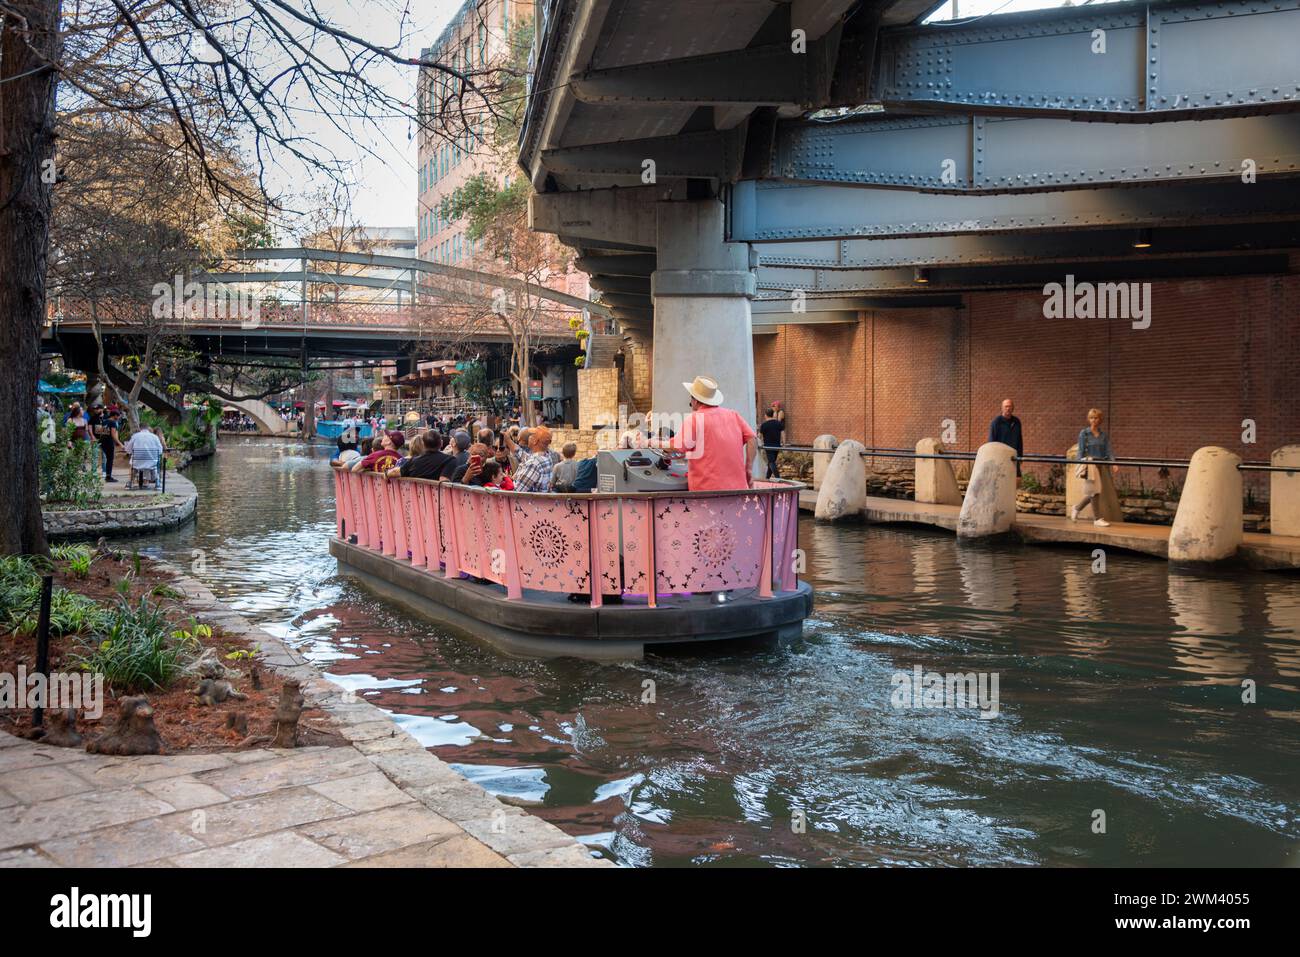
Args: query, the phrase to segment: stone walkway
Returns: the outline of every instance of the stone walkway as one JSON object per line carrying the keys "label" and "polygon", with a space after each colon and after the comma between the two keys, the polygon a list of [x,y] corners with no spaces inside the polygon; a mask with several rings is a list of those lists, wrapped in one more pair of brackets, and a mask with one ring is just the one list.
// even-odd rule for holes
{"label": "stone walkway", "polygon": [[299,677],[307,703],[329,713],[349,743],[343,746],[117,758],[36,744],[0,732],[0,866],[173,867],[311,867],[366,866],[439,867],[611,866],[552,824],[500,801],[438,759],[376,707],[328,681],[279,641],[219,603],[199,582],[176,573],[176,584],[200,619],[244,636],[279,673]]}

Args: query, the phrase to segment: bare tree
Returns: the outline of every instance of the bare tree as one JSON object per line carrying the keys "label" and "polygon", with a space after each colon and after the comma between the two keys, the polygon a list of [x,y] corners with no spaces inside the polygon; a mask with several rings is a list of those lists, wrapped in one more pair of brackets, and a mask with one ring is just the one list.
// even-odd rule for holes
{"label": "bare tree", "polygon": [[[72,0],[66,5],[60,0],[0,0],[0,316],[0,348],[9,360],[0,367],[0,399],[18,423],[34,422],[40,332],[46,311],[46,278],[55,151],[57,101],[67,116],[111,114],[126,122],[164,110],[174,122],[182,151],[198,160],[208,192],[222,201],[249,203],[258,200],[219,175],[209,145],[245,137],[260,174],[277,157],[291,157],[322,173],[342,177],[341,163],[298,131],[298,111],[315,110],[345,131],[348,124],[410,113],[401,90],[384,90],[378,78],[394,66],[422,67],[448,76],[453,83],[427,114],[446,117],[434,134],[451,137],[480,113],[494,114],[491,71],[452,67],[401,53],[410,22],[407,9],[388,0],[373,0],[368,6],[390,14],[397,39],[387,44],[347,31],[324,14],[315,0],[263,0],[238,4],[224,0]],[[43,552],[47,549],[39,508],[35,431],[20,427],[13,442],[0,444],[0,484],[10,492],[0,499],[0,553]]]}

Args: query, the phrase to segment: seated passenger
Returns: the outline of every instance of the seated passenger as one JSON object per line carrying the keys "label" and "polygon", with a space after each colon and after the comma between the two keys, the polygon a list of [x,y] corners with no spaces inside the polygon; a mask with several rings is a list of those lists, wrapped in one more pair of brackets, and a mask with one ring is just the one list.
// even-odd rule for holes
{"label": "seated passenger", "polygon": [[462,469],[458,467],[451,481],[470,485],[479,486],[483,485],[482,474],[484,465],[488,462],[491,456],[491,450],[486,446],[479,443],[470,446],[466,463]]}
{"label": "seated passenger", "polygon": [[577,475],[578,462],[576,458],[577,446],[575,442],[568,442],[562,448],[563,459],[555,466],[553,488],[554,492],[569,493],[574,492]]}
{"label": "seated passenger", "polygon": [[340,436],[337,445],[337,454],[332,461],[335,463],[346,466],[353,464],[363,456],[358,452],[355,442],[345,441],[344,437]]}
{"label": "seated passenger", "polygon": [[[440,433],[430,429],[412,441],[412,454],[398,466],[398,474],[403,477],[421,478],[433,481],[449,480],[454,470],[454,457],[442,451],[444,440]],[[417,443],[421,450],[416,452]],[[394,474],[390,471],[390,477]]]}
{"label": "seated passenger", "polygon": [[517,455],[518,465],[513,474],[515,489],[522,492],[550,492],[552,487],[557,456],[550,452],[551,434],[546,426],[539,426],[521,433],[521,439],[527,434],[529,450],[525,451],[507,438],[507,443]]}
{"label": "seated passenger", "polygon": [[380,447],[355,463],[351,466],[353,472],[373,471],[382,473],[386,472],[398,462],[401,457],[401,451],[405,443],[405,437],[402,432],[394,430],[381,433],[379,441]]}
{"label": "seated passenger", "polygon": [[480,475],[483,487],[510,491],[514,489],[514,485],[509,475],[503,471],[499,462],[495,460],[490,460],[484,463]]}

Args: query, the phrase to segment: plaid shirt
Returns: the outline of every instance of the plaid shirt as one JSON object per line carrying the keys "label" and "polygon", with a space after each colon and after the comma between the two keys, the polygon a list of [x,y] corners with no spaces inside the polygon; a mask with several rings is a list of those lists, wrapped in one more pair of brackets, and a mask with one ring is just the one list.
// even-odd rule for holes
{"label": "plaid shirt", "polygon": [[553,481],[555,459],[551,452],[527,452],[519,451],[518,456],[519,465],[512,473],[515,490],[523,492],[550,492]]}

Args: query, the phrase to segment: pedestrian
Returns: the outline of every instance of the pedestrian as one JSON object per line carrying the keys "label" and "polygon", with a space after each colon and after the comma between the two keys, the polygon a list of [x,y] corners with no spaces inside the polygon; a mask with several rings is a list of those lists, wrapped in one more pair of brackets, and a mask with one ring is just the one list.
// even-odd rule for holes
{"label": "pedestrian", "polygon": [[101,406],[91,412],[90,429],[99,446],[104,458],[104,472],[105,482],[112,483],[117,482],[112,473],[116,450],[123,447],[119,435],[120,425],[112,410],[106,410]]}
{"label": "pedestrian", "polygon": [[[1069,510],[1069,521],[1077,521],[1079,513],[1091,504],[1095,518],[1094,526],[1107,527],[1111,524],[1101,517],[1099,509],[1100,477],[1097,465],[1088,462],[1113,462],[1113,455],[1108,434],[1101,429],[1103,414],[1098,408],[1092,408],[1087,413],[1088,427],[1079,432],[1078,441],[1077,460],[1082,464],[1076,465],[1076,477],[1083,480],[1083,498]],[[1118,464],[1111,464],[1112,474],[1118,474]]]}
{"label": "pedestrian", "polygon": [[698,376],[691,382],[682,384],[689,394],[691,411],[685,418],[681,433],[667,442],[666,447],[684,452],[689,463],[687,473],[689,491],[724,490],[738,490],[753,487],[752,467],[757,454],[756,432],[737,411],[720,406],[724,399],[717,381],[705,376]]}
{"label": "pedestrian", "polygon": [[73,402],[69,409],[64,423],[72,428],[72,434],[71,438],[75,440],[89,440],[89,422],[79,402]]}
{"label": "pedestrian", "polygon": [[1010,398],[1005,398],[1001,404],[1001,413],[992,420],[989,428],[988,441],[1002,443],[1016,450],[1016,472],[1018,479],[1021,475],[1021,464],[1020,459],[1024,453],[1022,424],[1020,419],[1014,415],[1014,401]]}
{"label": "pedestrian", "polygon": [[767,468],[766,479],[780,478],[777,462],[784,429],[782,421],[777,418],[777,410],[774,405],[766,410],[763,423],[758,427],[767,460]]}

